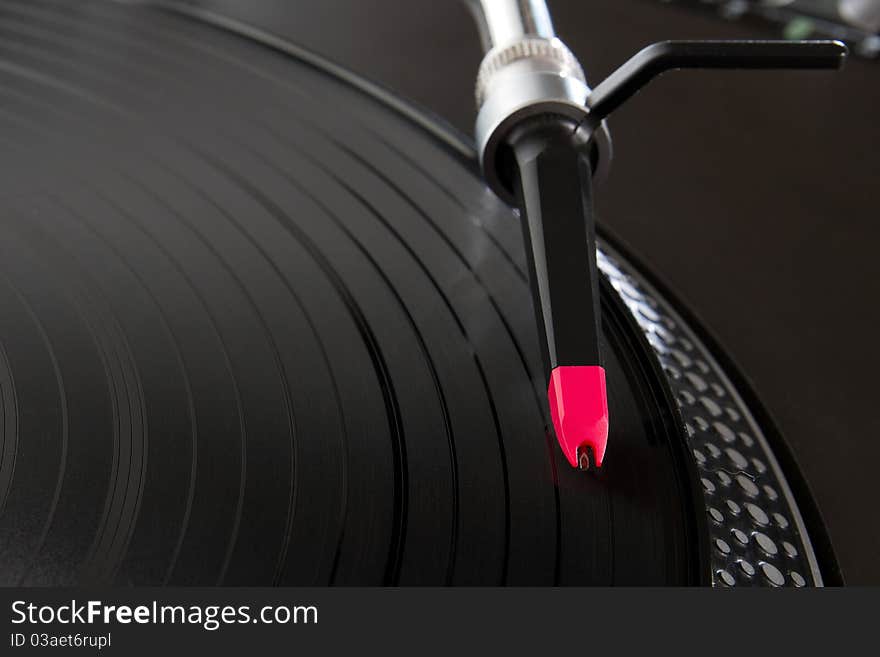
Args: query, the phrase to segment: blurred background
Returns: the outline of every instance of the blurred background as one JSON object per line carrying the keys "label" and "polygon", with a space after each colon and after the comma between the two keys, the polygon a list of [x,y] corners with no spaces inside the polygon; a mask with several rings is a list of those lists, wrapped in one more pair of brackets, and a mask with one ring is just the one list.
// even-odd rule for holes
{"label": "blurred background", "polygon": [[[843,72],[678,72],[656,81],[610,119],[615,155],[609,178],[596,194],[600,218],[700,318],[746,375],[793,449],[825,518],[847,583],[880,585],[880,493],[880,412],[878,398],[880,303],[880,36],[880,0],[766,0],[762,1],[548,0],[558,33],[577,55],[594,85],[639,49],[653,41],[674,38],[802,38],[830,36],[847,40],[854,55]],[[470,136],[474,122],[473,83],[481,56],[475,27],[462,1],[448,0],[195,0],[191,3],[272,31],[326,56],[412,100]]]}

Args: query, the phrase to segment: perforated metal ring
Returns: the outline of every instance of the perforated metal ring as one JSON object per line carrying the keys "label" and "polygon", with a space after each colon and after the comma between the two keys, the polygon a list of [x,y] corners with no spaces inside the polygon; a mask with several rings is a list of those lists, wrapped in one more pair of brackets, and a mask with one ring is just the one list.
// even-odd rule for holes
{"label": "perforated metal ring", "polygon": [[765,434],[730,379],[706,346],[674,309],[638,271],[606,244],[601,244],[598,256],[599,268],[619,294],[644,332],[666,373],[684,419],[695,462],[700,473],[711,536],[713,585],[726,587],[740,585],[781,587],[823,586],[823,581],[814,550],[795,499]]}

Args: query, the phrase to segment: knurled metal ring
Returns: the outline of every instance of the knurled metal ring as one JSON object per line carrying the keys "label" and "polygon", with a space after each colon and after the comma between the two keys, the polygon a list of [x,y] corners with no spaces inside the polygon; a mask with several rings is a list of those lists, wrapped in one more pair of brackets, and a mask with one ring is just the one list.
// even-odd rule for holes
{"label": "knurled metal ring", "polygon": [[546,62],[548,70],[563,76],[570,76],[586,83],[584,72],[573,53],[558,38],[548,39],[532,37],[522,39],[506,45],[494,48],[485,55],[478,70],[475,92],[477,108],[481,107],[485,99],[487,89],[495,74],[516,61],[527,59]]}

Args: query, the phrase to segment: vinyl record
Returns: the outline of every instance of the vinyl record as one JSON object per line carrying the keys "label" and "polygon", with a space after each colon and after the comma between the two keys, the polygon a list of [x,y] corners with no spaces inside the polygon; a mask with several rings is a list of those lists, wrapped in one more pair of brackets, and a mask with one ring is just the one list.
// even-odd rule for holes
{"label": "vinyl record", "polygon": [[[601,256],[603,326],[612,426],[606,463],[598,477],[570,469],[550,433],[518,218],[482,185],[468,143],[388,94],[284,43],[212,17],[108,2],[15,1],[0,3],[0,478],[0,583],[154,585],[668,584],[727,583],[822,583],[806,530],[760,429],[702,344],[619,252],[606,245]],[[738,547],[731,531],[750,532]],[[750,559],[752,574],[734,565]]]}

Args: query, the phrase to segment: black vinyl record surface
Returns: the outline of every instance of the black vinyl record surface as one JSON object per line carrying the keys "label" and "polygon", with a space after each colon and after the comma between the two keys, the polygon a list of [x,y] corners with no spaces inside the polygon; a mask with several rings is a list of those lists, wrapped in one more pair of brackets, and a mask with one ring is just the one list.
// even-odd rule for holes
{"label": "black vinyl record surface", "polygon": [[105,2],[19,1],[0,5],[0,583],[157,585],[458,584],[685,584],[707,582],[705,509],[676,403],[642,333],[607,281],[601,290],[612,427],[606,464],[598,477],[571,470],[550,433],[518,219],[481,182],[467,148],[394,101],[288,53],[175,13]]}

